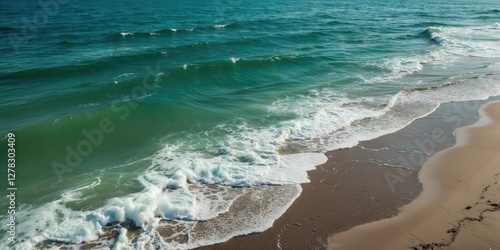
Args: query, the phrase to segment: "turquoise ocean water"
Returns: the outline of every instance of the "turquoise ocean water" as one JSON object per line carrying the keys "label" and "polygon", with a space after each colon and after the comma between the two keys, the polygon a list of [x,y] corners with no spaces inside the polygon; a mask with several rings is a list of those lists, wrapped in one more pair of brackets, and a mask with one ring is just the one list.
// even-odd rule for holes
{"label": "turquoise ocean water", "polygon": [[[484,98],[499,95],[500,49],[500,4],[497,0],[453,1],[340,0],[214,1],[67,1],[13,1],[1,0],[0,5],[0,143],[2,165],[6,170],[7,133],[12,132],[16,135],[17,243],[9,245],[6,232],[8,199],[0,200],[2,248],[30,249],[57,243],[98,242],[111,248],[161,249],[188,248],[224,241],[236,235],[262,231],[271,226],[301,192],[300,184],[308,181],[306,171],[325,161],[324,151],[354,146],[357,142],[391,132],[430,112],[443,102]],[[236,201],[250,208],[242,211],[228,210]],[[2,171],[2,196],[6,195],[7,171]],[[103,236],[113,228],[119,233],[110,239]]]}

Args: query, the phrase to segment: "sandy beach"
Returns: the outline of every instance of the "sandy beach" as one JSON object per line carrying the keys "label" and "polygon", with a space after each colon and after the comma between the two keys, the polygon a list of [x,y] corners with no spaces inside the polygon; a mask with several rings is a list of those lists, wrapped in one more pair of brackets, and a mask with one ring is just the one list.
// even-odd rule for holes
{"label": "sandy beach", "polygon": [[[380,222],[364,224],[398,215],[403,207],[419,196],[422,190],[422,182],[425,187],[431,183],[432,188],[426,188],[434,198],[442,196],[447,189],[459,200],[449,203],[456,211],[455,219],[477,218],[481,212],[484,218],[481,224],[495,225],[496,221],[486,209],[495,209],[499,199],[487,196],[499,187],[493,185],[498,177],[493,175],[495,165],[488,165],[491,171],[481,172],[488,180],[478,176],[474,181],[479,187],[470,187],[462,181],[479,171],[462,168],[453,175],[448,175],[450,180],[458,180],[464,190],[452,191],[446,185],[436,184],[436,175],[427,171],[418,174],[423,164],[436,164],[437,159],[442,159],[443,153],[435,154],[456,144],[455,129],[472,125],[480,119],[479,110],[482,105],[491,102],[495,97],[485,101],[469,101],[443,104],[432,113],[413,122],[399,131],[368,141],[362,142],[354,148],[338,150],[327,153],[328,162],[309,172],[310,183],[302,184],[303,192],[282,217],[275,221],[273,226],[264,232],[234,238],[224,243],[201,248],[202,249],[343,249],[390,249],[385,247],[373,248],[372,242],[385,236],[389,243],[398,236],[376,228],[379,236],[367,231],[362,236],[353,230],[345,233],[334,235],[359,225],[376,225]],[[414,246],[418,249],[420,244],[428,244],[446,242],[454,234],[446,232],[454,227],[453,221],[431,230],[426,226],[419,228],[431,236],[436,236],[425,241],[413,239],[403,246]],[[457,230],[471,232],[467,237],[465,233],[456,235],[455,242],[465,241],[480,234],[488,229],[475,229],[479,226],[471,221],[463,221]],[[459,157],[451,158],[456,162],[475,159],[487,160],[494,154],[477,148],[478,157],[470,157],[470,153],[457,152]],[[458,141],[461,146],[466,138],[481,136],[476,134],[469,136],[460,132]],[[408,232],[406,224],[395,230],[399,233]],[[434,216],[439,217],[449,212],[442,209]],[[491,186],[482,194],[485,198],[479,200],[481,191],[491,184]],[[492,142],[483,146],[499,147],[493,143],[495,139],[491,137]],[[482,133],[493,135],[496,127]],[[430,217],[425,221],[434,221],[434,217]],[[462,199],[466,193],[470,198]],[[421,220],[416,215],[415,220]]]}
{"label": "sandy beach", "polygon": [[419,179],[423,186],[423,192],[413,201],[404,207],[398,216],[356,227],[346,232],[335,235],[329,239],[329,249],[433,249],[500,249],[500,143],[500,102],[486,106],[482,111],[482,119],[475,125],[457,130],[457,137],[458,143],[454,147],[438,153],[427,161],[419,174]]}

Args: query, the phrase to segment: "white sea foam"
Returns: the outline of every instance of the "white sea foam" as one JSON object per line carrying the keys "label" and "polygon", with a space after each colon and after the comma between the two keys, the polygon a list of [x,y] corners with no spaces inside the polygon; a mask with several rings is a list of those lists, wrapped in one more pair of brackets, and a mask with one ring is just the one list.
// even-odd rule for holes
{"label": "white sea foam", "polygon": [[230,24],[222,24],[218,25],[214,25],[213,27],[217,29],[225,28],[225,27],[229,25]]}
{"label": "white sea foam", "polygon": [[131,245],[126,235],[128,230],[125,228],[120,228],[118,231],[118,236],[116,242],[113,247],[112,249],[115,250],[125,250],[130,249],[130,245]]}
{"label": "white sea foam", "polygon": [[133,32],[123,32],[121,33],[120,33],[123,37],[131,35],[135,35],[134,34]]}
{"label": "white sea foam", "polygon": [[94,103],[80,104],[77,106],[84,107],[92,107],[101,105],[101,103],[99,102],[92,102]]}
{"label": "white sea foam", "polygon": [[297,57],[297,55],[283,55],[281,56],[272,56],[268,58],[264,59],[266,60],[271,61],[277,61],[285,59],[292,59]]}
{"label": "white sea foam", "polygon": [[266,179],[267,179],[272,183],[288,183],[292,184],[299,183],[306,183],[310,181],[307,175],[307,171],[315,169],[315,166],[321,165],[327,161],[327,157],[323,154],[313,153],[301,153],[297,154],[285,155],[280,157],[280,163],[275,167],[269,168]]}
{"label": "white sea foam", "polygon": [[[441,45],[429,49],[428,53],[391,57],[380,60],[368,62],[364,65],[379,67],[383,69],[389,70],[389,73],[382,75],[373,77],[373,76],[368,77],[360,76],[367,84],[376,84],[394,81],[402,78],[422,71],[425,64],[441,65],[445,65],[471,57],[496,57],[500,52],[500,48],[496,39],[500,34],[498,31],[492,31],[492,26],[473,27],[471,28],[433,27],[428,27],[432,31],[431,36],[431,40]],[[479,36],[482,39],[474,39]],[[491,40],[486,39],[491,37]],[[496,23],[493,27],[495,29]]]}
{"label": "white sea foam", "polygon": [[239,62],[240,58],[236,58],[232,57],[230,59],[233,64],[235,64],[238,60]]}
{"label": "white sea foam", "polygon": [[372,139],[382,135],[396,131],[400,129],[417,118],[427,115],[435,109],[441,103],[456,101],[462,101],[478,99],[485,99],[491,96],[500,95],[500,87],[496,81],[488,77],[483,79],[472,79],[433,89],[410,91],[402,91],[391,97],[387,96],[387,108],[379,115],[367,120],[360,120],[342,130],[333,132],[328,136],[322,138],[318,144],[315,140],[306,144],[313,150],[332,150],[347,147],[351,147],[355,145],[360,141]]}
{"label": "white sea foam", "polygon": [[113,79],[128,78],[132,76],[136,75],[136,73],[125,73],[121,74],[113,78]]}
{"label": "white sea foam", "polygon": [[[234,160],[244,155],[244,145],[239,149],[229,150],[228,154],[213,158],[208,158],[202,154],[190,153],[177,154],[181,145],[168,146],[151,159],[152,167],[138,178],[144,188],[141,192],[111,199],[101,208],[91,211],[74,211],[67,206],[67,202],[81,201],[81,192],[100,185],[100,177],[88,184],[63,193],[59,199],[37,208],[27,209],[21,212],[18,228],[28,235],[27,240],[18,246],[32,248],[38,243],[47,239],[60,242],[75,243],[96,241],[106,225],[110,222],[132,220],[136,226],[144,228],[136,248],[146,247],[152,244],[162,244],[166,248],[189,248],[209,242],[213,243],[226,240],[236,235],[261,231],[271,226],[273,221],[280,216],[300,193],[299,183],[308,181],[306,171],[326,161],[326,156],[318,153],[307,153],[279,157],[276,153],[270,152],[264,153],[274,158],[267,162],[276,164],[272,165],[257,164],[253,168]],[[235,221],[222,221],[217,215],[227,212],[235,200],[252,198],[258,193],[269,198],[259,206],[267,212],[259,220],[255,220],[255,215],[248,211],[238,215],[239,224],[230,224]],[[191,228],[183,234],[196,233],[196,241],[192,240],[187,244],[159,242],[155,236],[160,218],[170,220],[178,220],[182,227]],[[195,231],[193,221],[209,221],[205,226],[223,223],[229,223],[231,230],[209,235],[199,229]],[[124,229],[120,229],[113,248],[119,248],[130,244]],[[293,187],[278,186],[274,190],[272,186],[254,189],[261,184],[289,184]],[[225,186],[211,187],[203,185],[211,183],[222,184]],[[230,186],[244,186],[249,188],[234,188]],[[254,152],[255,158],[260,153]],[[232,143],[238,143],[235,139]],[[261,163],[266,162],[264,158]]]}

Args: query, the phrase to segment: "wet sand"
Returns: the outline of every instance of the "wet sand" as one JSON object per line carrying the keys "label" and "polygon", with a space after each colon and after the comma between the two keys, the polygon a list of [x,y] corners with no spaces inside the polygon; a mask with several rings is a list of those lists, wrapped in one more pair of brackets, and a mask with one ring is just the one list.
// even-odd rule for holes
{"label": "wet sand", "polygon": [[423,186],[423,192],[413,201],[404,207],[399,215],[391,218],[359,226],[345,232],[332,236],[329,240],[329,249],[500,249],[500,102],[486,106],[482,111],[482,118],[476,125],[456,130],[458,143],[454,147],[438,153],[426,161],[418,177]]}
{"label": "wet sand", "polygon": [[[210,246],[203,247],[199,249],[323,249],[336,247],[336,240],[329,240],[330,235],[342,232],[359,225],[395,216],[400,213],[401,208],[416,198],[422,192],[422,185],[418,179],[418,172],[426,160],[435,153],[455,145],[455,129],[473,124],[479,119],[478,109],[485,103],[490,102],[496,98],[485,101],[456,102],[441,105],[436,111],[425,117],[418,119],[399,131],[368,141],[362,142],[356,147],[327,152],[328,162],[309,172],[310,183],[302,184],[303,191],[300,196],[280,218],[274,222],[273,226],[264,232],[232,238],[226,242]],[[476,205],[473,210],[480,209]],[[371,247],[363,249],[375,249]]]}

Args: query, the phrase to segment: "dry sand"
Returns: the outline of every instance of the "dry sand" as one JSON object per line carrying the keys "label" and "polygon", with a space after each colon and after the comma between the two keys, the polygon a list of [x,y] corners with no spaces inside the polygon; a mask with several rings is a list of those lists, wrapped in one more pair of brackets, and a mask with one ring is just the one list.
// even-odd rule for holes
{"label": "dry sand", "polygon": [[427,160],[419,173],[419,179],[423,186],[423,192],[413,201],[402,208],[402,212],[394,217],[358,226],[348,231],[334,235],[329,240],[329,249],[487,249],[500,249],[500,103],[493,103],[482,110],[482,119],[475,125],[457,130],[457,145],[447,150],[442,151]]}

